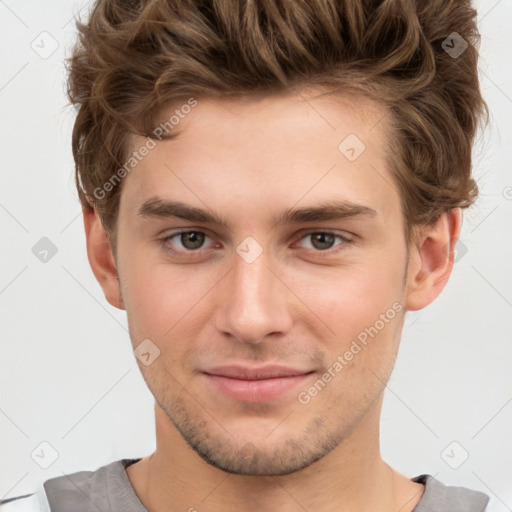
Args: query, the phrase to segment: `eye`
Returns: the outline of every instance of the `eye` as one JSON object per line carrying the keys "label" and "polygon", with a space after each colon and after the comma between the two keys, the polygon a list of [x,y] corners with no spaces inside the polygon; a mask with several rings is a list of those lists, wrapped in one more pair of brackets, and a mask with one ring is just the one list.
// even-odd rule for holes
{"label": "eye", "polygon": [[322,232],[311,232],[302,237],[301,240],[310,240],[310,247],[305,248],[321,251],[327,251],[335,246],[336,239],[341,240],[341,244],[336,245],[346,245],[350,243],[351,239],[342,235],[330,232],[320,231]]}
{"label": "eye", "polygon": [[[166,250],[174,253],[185,252],[198,252],[198,250],[203,248],[204,241],[210,238],[204,232],[191,230],[189,231],[180,231],[176,233],[170,234],[162,239],[162,242]],[[178,249],[173,248],[172,245],[177,245]],[[172,242],[173,238],[177,241]]]}
{"label": "eye", "polygon": [[[199,254],[202,249],[209,248],[204,246],[207,239],[213,240],[204,232],[196,230],[183,230],[178,232],[170,234],[161,239],[162,247],[167,251],[178,256],[195,253]],[[353,241],[349,238],[340,234],[327,231],[308,232],[299,240],[309,242],[302,248],[310,249],[316,252],[336,252]],[[338,249],[330,250],[338,246],[342,246]],[[340,242],[336,244],[337,238]]]}

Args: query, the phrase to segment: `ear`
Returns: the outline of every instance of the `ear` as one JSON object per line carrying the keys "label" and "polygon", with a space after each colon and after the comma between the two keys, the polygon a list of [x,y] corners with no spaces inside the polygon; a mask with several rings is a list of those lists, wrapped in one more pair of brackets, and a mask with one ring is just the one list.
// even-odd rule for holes
{"label": "ear", "polygon": [[108,238],[96,209],[89,211],[83,207],[83,215],[88,257],[91,268],[98,282],[102,288],[106,299],[112,306],[125,310],[121,295],[116,263],[112,249]]}
{"label": "ear", "polygon": [[414,311],[422,309],[432,303],[439,295],[447,283],[453,268],[455,246],[460,232],[462,217],[461,208],[455,208],[443,214],[433,226],[423,227],[417,244],[410,249],[410,258],[407,279],[405,304],[406,310]]}

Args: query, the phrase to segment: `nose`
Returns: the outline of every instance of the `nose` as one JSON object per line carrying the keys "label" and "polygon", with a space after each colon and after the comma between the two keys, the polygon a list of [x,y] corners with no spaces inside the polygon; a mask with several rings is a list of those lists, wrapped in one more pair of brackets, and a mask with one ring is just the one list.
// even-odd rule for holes
{"label": "nose", "polygon": [[292,324],[292,314],[289,302],[292,295],[271,265],[270,257],[266,250],[255,261],[249,262],[238,255],[234,254],[232,269],[223,280],[216,317],[216,327],[224,336],[228,335],[242,342],[250,344],[258,344],[265,340],[271,334],[284,334],[289,330]]}

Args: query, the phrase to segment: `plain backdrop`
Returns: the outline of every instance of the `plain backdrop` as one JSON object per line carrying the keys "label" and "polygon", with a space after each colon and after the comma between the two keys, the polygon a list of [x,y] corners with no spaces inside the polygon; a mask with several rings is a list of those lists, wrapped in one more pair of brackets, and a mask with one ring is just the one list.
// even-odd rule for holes
{"label": "plain backdrop", "polygon": [[[73,17],[79,12],[85,17],[89,3],[57,0],[35,1],[0,0],[0,164],[1,176],[0,199],[1,250],[0,279],[1,343],[0,366],[0,499],[31,492],[46,479],[81,470],[92,470],[119,458],[142,457],[155,449],[153,399],[141,376],[131,350],[125,314],[109,306],[93,276],[86,257],[81,212],[74,187],[70,138],[75,112],[66,104],[64,58],[68,56],[75,32]],[[482,37],[480,69],[482,89],[491,111],[491,125],[479,138],[474,154],[474,172],[481,190],[479,201],[465,213],[458,258],[450,281],[440,297],[430,307],[408,316],[399,357],[387,390],[382,417],[382,455],[390,464],[409,477],[428,472],[447,484],[460,485],[484,491],[491,496],[490,512],[512,511],[512,190],[512,61],[511,0],[477,2]],[[48,248],[47,262],[39,260],[37,243]]]}

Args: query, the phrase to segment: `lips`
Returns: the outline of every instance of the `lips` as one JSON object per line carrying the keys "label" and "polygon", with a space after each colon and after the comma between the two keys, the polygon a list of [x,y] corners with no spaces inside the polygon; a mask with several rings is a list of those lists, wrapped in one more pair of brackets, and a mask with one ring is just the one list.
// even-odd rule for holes
{"label": "lips", "polygon": [[238,366],[224,366],[209,369],[203,373],[208,382],[214,389],[231,398],[239,401],[259,403],[271,401],[282,397],[311,377],[312,371],[279,366],[248,367]]}
{"label": "lips", "polygon": [[221,376],[235,379],[254,380],[259,380],[302,375],[310,372],[307,370],[302,370],[279,366],[270,366],[255,368],[236,366],[226,366],[222,367],[219,367],[206,371],[207,374]]}

